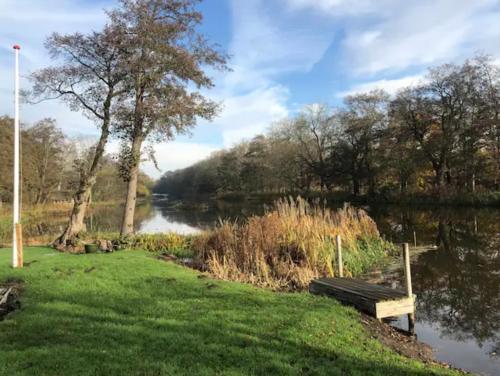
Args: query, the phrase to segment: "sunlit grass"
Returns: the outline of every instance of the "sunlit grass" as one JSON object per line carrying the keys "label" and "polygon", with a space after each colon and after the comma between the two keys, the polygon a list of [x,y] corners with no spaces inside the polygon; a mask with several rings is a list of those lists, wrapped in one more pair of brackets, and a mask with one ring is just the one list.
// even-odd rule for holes
{"label": "sunlit grass", "polygon": [[27,248],[25,257],[30,266],[22,270],[14,270],[9,267],[10,250],[0,250],[0,282],[14,278],[24,280],[25,290],[22,296],[22,308],[0,323],[0,375],[267,375],[425,375],[432,373],[446,375],[454,372],[428,366],[402,357],[387,349],[367,335],[358,321],[358,313],[337,303],[333,300],[304,293],[278,293],[244,284],[200,278],[198,272],[158,260],[145,251],[124,251],[111,254],[69,255],[42,248]]}

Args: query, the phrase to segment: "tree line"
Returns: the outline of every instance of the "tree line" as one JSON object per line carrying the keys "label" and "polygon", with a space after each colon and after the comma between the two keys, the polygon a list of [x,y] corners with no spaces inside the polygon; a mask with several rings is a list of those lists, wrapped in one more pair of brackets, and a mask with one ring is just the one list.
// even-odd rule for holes
{"label": "tree line", "polygon": [[298,114],[272,125],[265,134],[215,153],[208,158],[187,168],[165,173],[153,190],[176,197],[224,194],[238,192],[348,192],[354,196],[383,196],[396,197],[422,194],[435,197],[496,191],[500,190],[500,70],[488,56],[479,55],[467,60],[462,64],[447,64],[431,68],[418,85],[402,89],[392,97],[381,89],[347,96],[340,107],[331,107],[324,105],[310,105]]}
{"label": "tree line", "polygon": [[[30,126],[23,125],[21,131],[21,175],[22,201],[24,205],[48,204],[61,201],[71,201],[81,173],[85,171],[95,147],[93,140],[67,137],[57,125],[56,120],[48,118],[41,120]],[[108,154],[103,156],[100,167],[96,177],[96,183],[91,192],[92,201],[112,201],[124,196],[126,189],[126,183],[119,174],[119,163],[116,156]],[[13,119],[4,115],[0,120],[0,187],[0,203],[12,203],[13,175]],[[143,197],[150,197],[153,180],[141,172],[139,178],[138,196]]]}

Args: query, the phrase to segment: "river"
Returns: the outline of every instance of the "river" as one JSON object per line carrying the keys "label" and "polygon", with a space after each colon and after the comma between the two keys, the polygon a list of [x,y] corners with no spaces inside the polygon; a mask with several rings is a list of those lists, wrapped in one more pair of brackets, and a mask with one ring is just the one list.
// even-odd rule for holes
{"label": "river", "polygon": [[[417,294],[416,333],[419,339],[434,347],[437,359],[482,375],[500,375],[500,209],[449,208],[429,209],[410,207],[385,206],[365,208],[375,220],[382,235],[394,242],[414,242],[414,234],[418,245],[436,244],[436,249],[422,254],[412,262],[413,292]],[[136,217],[136,231],[146,233],[172,231],[187,234],[211,227],[221,218],[242,219],[249,215],[262,213],[265,205],[254,202],[240,202],[234,203],[218,202],[195,209],[183,210],[168,207],[163,200],[138,206]],[[87,219],[88,230],[118,231],[122,208],[118,207],[102,207]],[[61,221],[37,224],[31,231],[43,233],[60,231],[62,225]],[[397,321],[395,325],[405,326],[405,322]]]}

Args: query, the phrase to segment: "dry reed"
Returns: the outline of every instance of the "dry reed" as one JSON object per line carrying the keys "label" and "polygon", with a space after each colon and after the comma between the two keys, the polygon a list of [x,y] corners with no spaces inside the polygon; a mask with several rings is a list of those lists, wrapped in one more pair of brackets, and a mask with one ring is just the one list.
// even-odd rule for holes
{"label": "dry reed", "polygon": [[331,276],[335,275],[334,244],[335,235],[341,235],[345,262],[344,269],[347,275],[355,274],[364,270],[370,265],[384,257],[386,244],[380,237],[375,222],[362,210],[349,207],[338,211],[333,211],[317,203],[312,205],[300,198],[279,199],[275,204],[274,208],[262,216],[252,216],[244,223],[224,221],[214,230],[196,237],[193,241],[193,247],[199,262],[218,278],[248,282],[277,289],[304,289],[311,279],[321,276]]}

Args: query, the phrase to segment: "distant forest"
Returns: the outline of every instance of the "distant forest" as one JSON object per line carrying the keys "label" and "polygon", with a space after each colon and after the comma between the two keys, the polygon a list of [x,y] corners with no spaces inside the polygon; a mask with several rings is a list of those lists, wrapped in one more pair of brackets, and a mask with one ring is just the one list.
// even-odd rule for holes
{"label": "distant forest", "polygon": [[500,188],[500,70],[487,56],[477,56],[459,65],[447,64],[429,69],[427,74],[419,85],[402,89],[394,97],[381,90],[347,96],[342,106],[337,108],[320,105],[307,106],[300,114],[272,125],[265,134],[215,153],[208,158],[187,168],[165,173],[154,188],[154,192],[166,194],[176,198],[236,193],[289,192],[344,192],[353,195],[400,197],[407,195],[441,197],[495,192]]}
{"label": "distant forest", "polygon": [[[43,204],[55,201],[68,201],[72,199],[80,179],[85,172],[96,140],[69,138],[64,134],[53,119],[44,119],[31,126],[23,126],[21,133],[21,167],[22,199],[25,204]],[[119,176],[119,161],[108,154],[103,159],[92,194],[92,201],[103,201],[120,200],[126,193],[126,182]],[[0,117],[0,203],[12,202],[13,150],[13,119],[8,116]],[[141,173],[138,191],[139,196],[149,196],[153,182],[145,175]]]}

